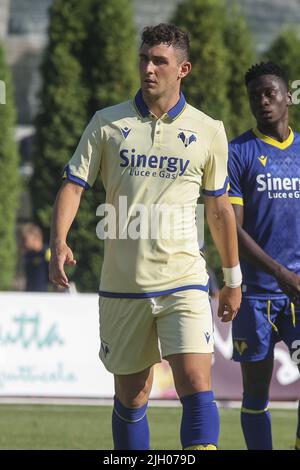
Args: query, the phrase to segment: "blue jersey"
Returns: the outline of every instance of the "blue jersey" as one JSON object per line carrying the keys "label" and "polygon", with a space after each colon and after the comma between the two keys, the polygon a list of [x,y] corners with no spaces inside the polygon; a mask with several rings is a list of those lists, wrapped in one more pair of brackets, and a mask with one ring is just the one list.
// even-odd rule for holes
{"label": "blue jersey", "polygon": [[48,272],[50,257],[50,249],[45,245],[40,251],[36,251],[32,250],[27,252],[24,258],[24,265],[26,277],[26,291],[33,292],[43,292],[48,290],[49,280],[49,276]]}
{"label": "blue jersey", "polygon": [[[229,194],[232,204],[244,205],[244,219],[243,228],[268,255],[293,272],[300,274],[300,219],[299,215],[300,203],[300,134],[294,133],[291,129],[288,139],[283,142],[279,142],[274,139],[260,133],[256,128],[246,132],[232,141],[229,146],[229,166],[230,188]],[[242,290],[246,294],[264,297],[283,295],[274,277],[269,275],[251,264],[241,260],[241,265],[243,276],[243,285]]]}

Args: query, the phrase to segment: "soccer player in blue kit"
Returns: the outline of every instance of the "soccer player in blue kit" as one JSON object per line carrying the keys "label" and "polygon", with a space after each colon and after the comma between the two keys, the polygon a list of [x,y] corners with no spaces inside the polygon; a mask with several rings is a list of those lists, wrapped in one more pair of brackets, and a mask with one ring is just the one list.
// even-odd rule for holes
{"label": "soccer player in blue kit", "polygon": [[[244,390],[241,414],[241,424],[248,449],[272,449],[271,419],[268,409],[268,396],[274,361],[274,345],[282,339],[289,348],[291,355],[295,352],[300,335],[300,222],[299,218],[300,200],[300,135],[290,128],[288,122],[288,112],[292,99],[285,71],[275,64],[268,62],[254,65],[246,72],[245,79],[251,111],[256,120],[256,127],[239,136],[230,143],[229,158],[230,198],[236,215],[243,280],[242,289],[242,302],[239,314],[232,324],[233,348],[233,359],[241,363]],[[300,449],[299,407],[298,409],[298,425],[295,448]]]}
{"label": "soccer player in blue kit", "polygon": [[235,216],[227,193],[228,180],[227,169],[228,145],[223,125],[188,104],[180,90],[181,81],[190,71],[188,35],[173,25],[162,24],[144,29],[139,55],[139,64],[141,87],[134,99],[96,112],[86,129],[65,171],[66,180],[58,194],[54,209],[51,236],[52,257],[50,265],[50,279],[65,288],[69,284],[63,264],[75,264],[73,254],[66,241],[68,232],[78,209],[82,193],[100,177],[106,190],[106,202],[115,209],[118,221],[122,217],[129,221],[131,217],[122,211],[121,202],[125,198],[129,208],[142,207],[146,213],[154,205],[169,207],[179,202],[188,209],[176,223],[176,233],[182,233],[188,228],[188,237],[113,237],[105,239],[99,302],[101,348],[100,357],[105,367],[115,375],[115,394],[112,425],[114,449],[147,450],[150,444],[146,410],[153,379],[153,365],[165,357],[171,366],[176,389],[182,404],[181,442],[183,449],[216,450],[218,442],[219,417],[211,386],[210,374],[213,348],[212,316],[208,296],[208,278],[204,259],[199,253],[195,214],[200,188],[203,190],[208,221],[222,260],[225,284],[220,293],[218,315],[225,321],[230,321],[237,313],[241,299],[241,274],[238,257],[238,246]]}

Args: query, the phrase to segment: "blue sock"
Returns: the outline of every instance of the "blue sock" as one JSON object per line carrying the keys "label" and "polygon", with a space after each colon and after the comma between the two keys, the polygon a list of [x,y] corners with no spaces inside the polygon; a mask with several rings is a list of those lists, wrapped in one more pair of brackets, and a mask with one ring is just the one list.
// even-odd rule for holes
{"label": "blue sock", "polygon": [[219,413],[214,399],[214,395],[212,391],[206,391],[204,392],[199,392],[195,394],[182,397],[181,402],[183,406],[183,410],[180,435],[183,449],[197,445],[213,445],[217,447],[219,432]]}
{"label": "blue sock", "polygon": [[127,408],[114,396],[114,406],[112,418],[112,426],[114,446],[114,450],[148,450],[150,447],[150,441],[149,428],[146,414],[147,404],[139,408],[133,409]]}
{"label": "blue sock", "polygon": [[272,450],[272,443],[271,420],[270,412],[268,410],[268,398],[255,398],[244,394],[243,399],[241,413],[241,425],[248,450]]}
{"label": "blue sock", "polygon": [[300,450],[300,402],[299,400],[298,409],[298,420],[297,431],[295,447],[296,450]]}

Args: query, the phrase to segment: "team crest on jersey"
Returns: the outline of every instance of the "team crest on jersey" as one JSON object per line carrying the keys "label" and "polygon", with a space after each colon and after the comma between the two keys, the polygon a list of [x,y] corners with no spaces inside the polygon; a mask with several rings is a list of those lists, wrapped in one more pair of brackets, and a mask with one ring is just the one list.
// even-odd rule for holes
{"label": "team crest on jersey", "polygon": [[192,142],[197,141],[196,135],[192,134],[188,137],[183,133],[185,132],[180,132],[178,135],[178,137],[183,143],[185,147],[186,147],[192,143]]}
{"label": "team crest on jersey", "polygon": [[244,353],[247,348],[248,350],[248,346],[245,340],[234,340],[233,344],[235,349],[236,349],[240,356]]}
{"label": "team crest on jersey", "polygon": [[258,159],[263,166],[265,167],[267,162],[267,158],[269,157],[262,155],[259,157],[258,158]]}
{"label": "team crest on jersey", "polygon": [[127,127],[124,128],[121,128],[121,131],[124,138],[126,139],[131,131],[132,130]]}

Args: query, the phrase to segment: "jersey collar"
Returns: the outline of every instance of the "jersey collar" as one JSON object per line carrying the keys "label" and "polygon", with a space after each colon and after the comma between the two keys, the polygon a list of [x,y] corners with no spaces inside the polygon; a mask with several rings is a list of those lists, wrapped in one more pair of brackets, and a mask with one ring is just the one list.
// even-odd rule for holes
{"label": "jersey collar", "polygon": [[282,142],[280,142],[273,138],[269,136],[267,136],[261,133],[257,128],[252,128],[254,135],[264,142],[271,145],[283,150],[290,146],[293,143],[294,139],[294,135],[293,130],[289,127],[290,132],[288,138]]}
{"label": "jersey collar", "polygon": [[[140,115],[144,118],[150,115],[150,111],[148,107],[143,98],[141,88],[137,93],[134,99],[134,103]],[[175,120],[184,110],[186,106],[186,101],[184,96],[182,92],[181,91],[180,96],[180,97],[178,101],[174,107],[173,107],[166,113],[171,120]]]}

